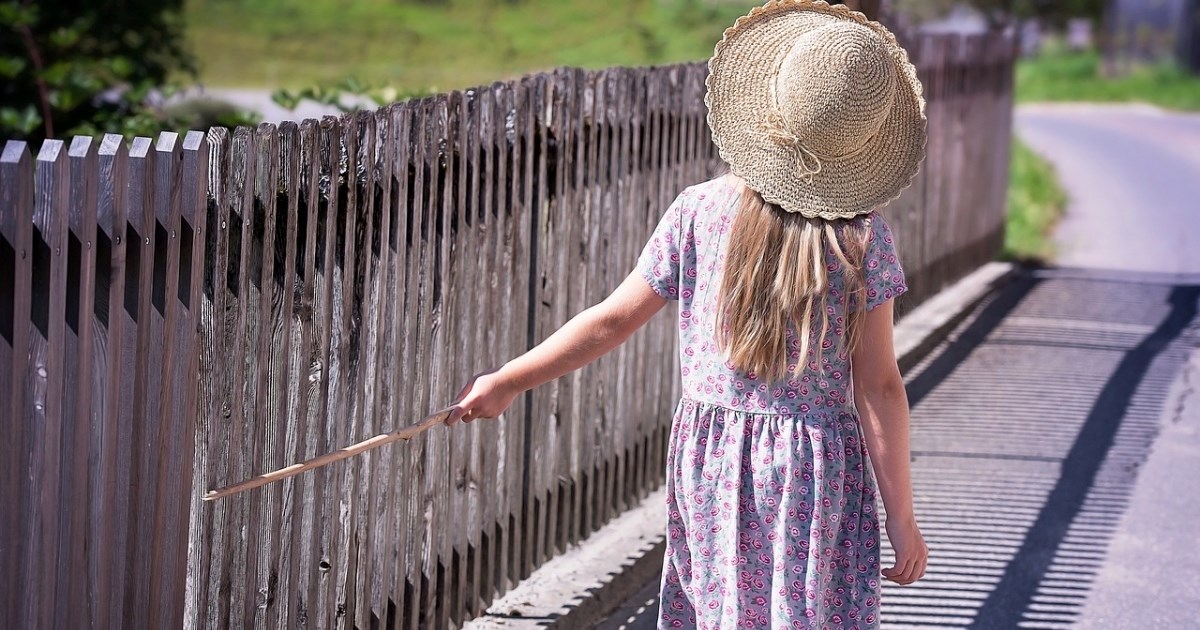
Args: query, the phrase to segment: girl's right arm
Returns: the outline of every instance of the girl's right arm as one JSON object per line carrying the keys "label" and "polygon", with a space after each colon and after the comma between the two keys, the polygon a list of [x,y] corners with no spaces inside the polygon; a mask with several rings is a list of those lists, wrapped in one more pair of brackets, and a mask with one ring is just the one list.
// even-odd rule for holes
{"label": "girl's right arm", "polygon": [[510,406],[517,395],[586,365],[620,345],[668,303],[653,291],[638,271],[634,271],[605,300],[579,313],[537,346],[494,371],[476,375],[461,391],[446,424],[451,425],[460,420],[469,422],[475,419],[497,417]]}
{"label": "girl's right arm", "polygon": [[913,509],[909,441],[909,409],[906,392],[895,357],[893,343],[893,300],[888,300],[867,313],[860,341],[852,356],[852,374],[855,404],[859,412],[871,461],[876,475],[887,515],[886,531],[896,555],[895,565],[883,570],[884,577],[900,584],[910,584],[923,576],[927,561],[928,549],[917,525]]}

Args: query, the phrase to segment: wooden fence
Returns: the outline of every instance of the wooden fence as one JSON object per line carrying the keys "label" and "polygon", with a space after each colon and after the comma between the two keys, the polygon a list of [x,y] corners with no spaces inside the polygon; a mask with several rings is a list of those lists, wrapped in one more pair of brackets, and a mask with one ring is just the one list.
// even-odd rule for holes
{"label": "wooden fence", "polygon": [[[332,119],[124,141],[114,136],[46,142],[34,157],[21,142],[6,144],[0,162],[0,388],[6,439],[0,442],[0,625],[7,627],[445,627],[460,624],[549,558],[579,541],[662,482],[664,442],[678,390],[673,320],[664,315],[599,363],[518,399],[502,421],[434,429],[425,436],[214,504],[199,502],[204,491],[397,428],[449,402],[468,375],[518,354],[617,285],[674,194],[720,170],[704,122],[702,64],[649,69],[565,70]],[[914,290],[915,301],[994,256],[1001,243],[1011,115],[1011,44],[1003,39],[928,38],[913,46],[929,101],[929,159],[917,183],[888,210]]]}

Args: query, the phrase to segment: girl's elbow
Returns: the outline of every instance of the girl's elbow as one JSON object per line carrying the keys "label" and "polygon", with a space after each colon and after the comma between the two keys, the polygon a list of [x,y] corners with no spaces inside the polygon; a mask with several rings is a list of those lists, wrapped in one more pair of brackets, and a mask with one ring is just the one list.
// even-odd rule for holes
{"label": "girl's elbow", "polygon": [[868,378],[859,379],[855,386],[863,395],[886,400],[891,400],[906,397],[905,385],[898,369],[894,369]]}

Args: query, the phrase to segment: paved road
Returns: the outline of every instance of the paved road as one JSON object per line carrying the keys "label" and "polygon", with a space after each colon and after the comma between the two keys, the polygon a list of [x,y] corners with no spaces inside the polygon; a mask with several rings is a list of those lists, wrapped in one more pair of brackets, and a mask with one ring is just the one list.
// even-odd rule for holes
{"label": "paved road", "polygon": [[[913,409],[914,478],[918,513],[928,536],[932,558],[927,578],[913,587],[885,587],[883,614],[884,628],[1193,628],[1200,605],[1200,550],[1195,534],[1200,512],[1195,480],[1200,479],[1200,124],[1200,118],[1169,116],[1139,108],[1038,107],[1020,111],[1017,129],[1033,147],[1055,161],[1074,202],[1057,235],[1063,267],[1026,275],[986,302],[946,342],[906,376]],[[598,628],[653,629],[657,603],[654,585],[648,585]]]}
{"label": "paved road", "polygon": [[1017,135],[1053,163],[1071,198],[1067,216],[1057,231],[1058,263],[1064,266],[1174,273],[1200,273],[1200,124],[1200,115],[1169,113],[1146,106],[1044,105],[1020,107],[1016,119]]}

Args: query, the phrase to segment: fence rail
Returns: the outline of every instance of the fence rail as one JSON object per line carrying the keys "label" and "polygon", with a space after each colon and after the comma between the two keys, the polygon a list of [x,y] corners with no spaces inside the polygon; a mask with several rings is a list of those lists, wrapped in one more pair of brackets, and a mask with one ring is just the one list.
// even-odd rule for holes
{"label": "fence rail", "polygon": [[[434,430],[417,439],[209,505],[199,501],[204,491],[405,425],[452,399],[465,377],[521,352],[617,285],[673,195],[721,169],[704,124],[702,64],[647,69],[565,70],[325,120],[135,139],[46,141],[35,156],[20,142],[6,143],[0,162],[0,391],[8,439],[0,443],[0,625],[19,627],[443,627],[459,625],[548,559],[586,536],[661,483],[670,412],[678,391],[673,321],[663,316],[598,363],[519,398],[502,420]],[[1001,245],[1011,111],[1012,42],[998,38],[927,37],[912,44],[929,101],[928,161],[915,185],[887,209],[917,301],[995,255]]]}

